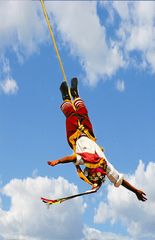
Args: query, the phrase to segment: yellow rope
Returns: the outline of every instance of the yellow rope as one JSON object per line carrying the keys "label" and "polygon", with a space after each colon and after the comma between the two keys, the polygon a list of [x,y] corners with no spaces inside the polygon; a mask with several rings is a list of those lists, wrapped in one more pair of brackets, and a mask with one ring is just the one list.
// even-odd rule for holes
{"label": "yellow rope", "polygon": [[66,75],[64,69],[60,56],[56,42],[53,32],[49,19],[44,3],[44,1],[42,0],[40,0],[41,2],[42,7],[46,21],[47,24],[49,29],[50,33],[53,43],[56,53],[60,66],[63,76],[65,81],[67,81]]}
{"label": "yellow rope", "polygon": [[[48,15],[44,4],[44,0],[40,0],[42,7],[46,22],[50,33],[51,37],[53,43],[57,58],[58,58],[59,63],[62,73],[64,80],[65,81],[67,82],[67,86],[68,84],[67,79],[64,68],[62,62],[59,52],[56,42],[53,31]],[[69,93],[71,99],[71,95],[70,90],[69,88]]]}
{"label": "yellow rope", "polygon": [[[44,4],[44,0],[40,0],[42,7],[46,22],[49,30],[54,47],[59,63],[62,73],[64,80],[64,82],[65,80],[68,86],[67,76],[66,78],[66,76],[63,65],[61,59],[56,42],[53,31],[46,9]],[[92,185],[92,184],[87,178],[84,174],[82,170],[79,168],[81,167],[77,168],[77,172],[80,178],[81,178],[86,182]],[[84,125],[81,125],[79,119],[78,122],[79,128],[75,134],[78,132],[80,135],[81,133],[81,132],[85,130],[83,126]],[[71,92],[70,93],[70,88],[68,88],[69,92],[70,99],[72,99]],[[72,103],[74,110],[75,108],[75,107],[72,101],[71,102]],[[91,138],[92,138],[90,134],[87,136]],[[73,141],[73,148],[75,148],[74,144],[75,144]],[[90,133],[88,131],[86,132]],[[82,128],[83,127],[83,130]],[[94,141],[94,138],[93,139]],[[74,150],[75,152],[75,149]]]}
{"label": "yellow rope", "polygon": [[[65,80],[68,86],[67,76],[66,78],[66,76],[63,65],[61,59],[58,48],[56,42],[54,35],[53,30],[51,26],[51,24],[47,13],[46,8],[44,4],[44,0],[40,0],[42,7],[46,22],[49,29],[49,30],[51,37],[55,50],[60,66],[64,80],[64,82]],[[78,119],[79,131],[82,132],[82,131],[85,132],[85,130],[83,126],[84,125],[81,125],[79,120]],[[70,88],[68,88],[69,92],[70,99],[72,99],[71,92],[70,93]],[[91,137],[92,136],[88,133],[90,132],[86,133],[87,136],[89,134],[90,136],[87,137],[93,138]],[[74,110],[75,108],[75,107],[72,101],[71,102],[72,103]],[[93,139],[94,141],[94,138]]]}

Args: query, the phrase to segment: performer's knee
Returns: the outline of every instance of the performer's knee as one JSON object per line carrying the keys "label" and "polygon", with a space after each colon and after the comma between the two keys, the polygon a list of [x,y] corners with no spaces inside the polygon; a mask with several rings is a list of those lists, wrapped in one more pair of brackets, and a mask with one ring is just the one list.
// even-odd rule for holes
{"label": "performer's knee", "polygon": [[75,111],[72,104],[70,100],[66,100],[62,103],[61,107],[60,107],[62,112],[63,112],[66,117],[68,117],[72,114],[76,112]]}

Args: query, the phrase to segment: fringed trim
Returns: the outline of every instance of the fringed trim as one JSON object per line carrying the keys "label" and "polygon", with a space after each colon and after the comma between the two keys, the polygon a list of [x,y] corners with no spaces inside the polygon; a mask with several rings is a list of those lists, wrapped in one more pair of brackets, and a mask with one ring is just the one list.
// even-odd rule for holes
{"label": "fringed trim", "polygon": [[84,174],[80,166],[79,165],[75,165],[77,172],[77,173],[80,178],[81,179],[87,183],[91,185],[93,185],[93,182],[92,184]]}

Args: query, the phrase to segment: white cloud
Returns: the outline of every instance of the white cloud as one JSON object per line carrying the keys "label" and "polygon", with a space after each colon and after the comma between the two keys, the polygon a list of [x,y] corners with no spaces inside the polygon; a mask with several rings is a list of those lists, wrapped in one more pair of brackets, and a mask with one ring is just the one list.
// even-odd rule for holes
{"label": "white cloud", "polygon": [[109,232],[102,232],[96,229],[85,226],[84,230],[84,234],[85,236],[83,240],[134,240],[132,239],[130,238],[132,237],[123,236],[125,235],[116,234]]}
{"label": "white cloud", "polygon": [[153,240],[155,237],[155,228],[154,230],[155,222],[155,189],[153,183],[153,179],[155,179],[155,163],[151,162],[147,165],[146,170],[142,161],[140,161],[138,166],[134,174],[127,176],[127,180],[132,184],[136,186],[146,192],[148,199],[146,203],[138,201],[135,195],[127,190],[125,188],[121,187],[117,189],[110,185],[108,187],[107,203],[101,202],[96,212],[94,219],[95,223],[104,223],[109,220],[113,223],[121,222],[122,224],[126,226],[128,232],[133,239],[141,240],[142,239]]}
{"label": "white cloud", "polygon": [[[55,205],[48,209],[46,207],[41,201],[40,198],[41,196],[55,198],[72,194],[77,192],[77,187],[66,180],[60,177],[57,179],[50,179],[46,177],[38,177],[36,178],[27,178],[23,180],[18,179],[14,179],[2,188],[2,192],[5,196],[10,197],[11,201],[11,205],[8,211],[0,207],[0,237],[5,239],[28,240],[26,239],[35,240],[47,240],[51,239],[58,240],[73,239],[77,240],[81,239],[83,226],[82,223],[82,216],[84,209],[82,198],[69,201],[60,205]],[[4,203],[2,200],[2,204]]]}
{"label": "white cloud", "polygon": [[107,44],[106,37],[106,30],[104,26],[100,24],[100,20],[97,14],[97,2],[61,2],[61,8],[59,7],[60,3],[47,3],[48,12],[53,13],[57,29],[60,33],[63,41],[69,45],[71,53],[79,57],[81,64],[86,72],[88,84],[94,85],[99,79],[103,79],[108,76],[109,77],[115,73],[117,69],[123,66],[123,60],[120,52],[118,47],[115,42],[109,41]]}
{"label": "white cloud", "polygon": [[151,50],[147,52],[146,57],[147,61],[151,64],[152,72],[155,73],[155,50],[154,48],[151,52]]}
{"label": "white cloud", "polygon": [[[109,77],[115,73],[119,67],[123,66],[123,60],[117,44],[114,42],[106,40],[106,28],[100,24],[100,20],[97,14],[97,2],[61,2],[61,9],[60,7],[60,3],[52,2],[46,2],[48,14],[52,14],[51,22],[54,23],[61,36],[62,40],[70,50],[71,54],[79,58],[79,60],[86,74],[88,82],[92,85],[96,84],[97,81],[102,78]],[[43,14],[41,10],[41,6],[39,2],[7,1],[7,2],[0,2],[0,31],[2,36],[0,41],[1,51],[10,47],[15,52],[19,60],[23,60],[23,56],[28,56],[38,50],[39,46],[48,40],[49,35]],[[4,25],[3,21],[4,17],[6,20]]]}
{"label": "white cloud", "polygon": [[0,90],[2,90],[5,94],[9,95],[12,94],[16,94],[19,88],[16,81],[13,79],[6,79],[0,82]]}
{"label": "white cloud", "polygon": [[45,20],[40,17],[40,3],[38,2],[26,1],[28,2],[20,1],[1,1],[0,4],[0,30],[1,34],[0,43],[0,50],[3,52],[5,48],[10,48],[17,52],[17,56],[21,54],[25,56],[29,55],[37,50],[39,44],[44,42],[45,39],[47,39],[46,30],[46,28],[44,28],[43,20]]}
{"label": "white cloud", "polygon": [[124,80],[119,80],[121,79],[117,80],[116,85],[116,89],[120,92],[124,92],[125,90],[125,84]]}
{"label": "white cloud", "polygon": [[[114,10],[120,17],[121,21],[120,20],[120,25],[117,32],[119,37],[120,37],[120,43],[122,46],[124,53],[125,51],[128,57],[130,53],[134,51],[138,51],[141,55],[141,61],[145,61],[147,63],[147,67],[152,69],[152,70],[155,74],[155,48],[154,44],[155,38],[155,29],[154,25],[155,17],[155,2],[151,1],[138,1],[132,2],[128,1],[128,2],[121,3],[121,4],[117,2],[112,3]],[[138,59],[137,64],[138,65],[142,64],[141,63]]]}
{"label": "white cloud", "polygon": [[[154,45],[155,39],[155,30],[154,26],[155,16],[155,2],[147,1],[119,2],[115,1],[111,2],[103,2],[99,3],[90,1],[49,2],[45,2],[49,16],[50,16],[52,25],[59,35],[61,42],[58,42],[59,49],[64,46],[68,48],[73,56],[78,58],[81,65],[85,72],[87,81],[90,85],[94,85],[101,79],[106,79],[115,74],[117,70],[129,64],[139,65],[151,69],[154,74],[155,70],[155,49]],[[46,43],[49,38],[49,34],[41,8],[40,2],[24,1],[0,1],[0,30],[1,34],[0,43],[0,52],[4,53],[6,49],[13,50],[20,61],[33,53],[37,52],[42,44]],[[101,5],[105,8],[109,14],[110,21],[105,21],[101,23],[101,20],[97,10],[98,6],[102,10]],[[129,54],[135,51],[141,54],[139,59],[134,57],[136,56]],[[113,33],[109,35],[109,24],[111,24]],[[115,18],[119,15],[119,20]],[[57,41],[58,36],[55,33]]]}
{"label": "white cloud", "polygon": [[19,89],[17,82],[13,78],[11,75],[11,69],[9,59],[3,56],[1,56],[0,61],[0,70],[1,74],[0,75],[0,79],[4,79],[0,81],[0,91],[1,91],[7,95],[16,94]]}
{"label": "white cloud", "polygon": [[3,73],[4,74],[9,75],[11,71],[9,59],[3,56],[1,56],[0,61],[2,70],[1,68],[1,70]]}
{"label": "white cloud", "polygon": [[[11,64],[8,57],[9,56],[7,50],[12,51],[18,58],[19,62],[23,62],[25,58],[38,51],[39,49],[39,45],[44,43],[48,38],[47,32],[47,28],[45,24],[45,20],[40,16],[40,2],[24,1],[0,1],[0,31],[1,35],[0,40],[0,53],[2,57],[0,59],[0,65],[1,75],[5,75],[3,77],[1,76],[0,90],[7,94],[15,94],[19,89],[16,81],[11,75]],[[6,55],[7,51],[7,57]]]}
{"label": "white cloud", "polygon": [[[17,92],[18,88],[16,81],[10,76],[11,70],[11,65],[6,55],[8,56],[8,48],[9,52],[13,52],[17,58],[19,62],[23,62],[25,58],[29,56],[33,53],[39,51],[39,45],[45,42],[48,38],[46,34],[47,30],[44,19],[40,15],[40,2],[24,1],[0,1],[0,43],[0,55],[3,56],[0,60],[0,65],[1,73],[8,76],[3,78],[5,79],[1,84],[1,89],[7,94],[13,93]],[[7,75],[9,71],[9,76]]]}

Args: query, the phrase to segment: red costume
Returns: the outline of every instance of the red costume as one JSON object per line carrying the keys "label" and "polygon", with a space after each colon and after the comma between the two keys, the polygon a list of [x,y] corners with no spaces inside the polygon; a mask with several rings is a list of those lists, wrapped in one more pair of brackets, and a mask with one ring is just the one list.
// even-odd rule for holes
{"label": "red costume", "polygon": [[73,146],[70,141],[70,137],[76,132],[79,127],[79,122],[84,128],[84,129],[88,130],[89,134],[95,139],[95,137],[93,131],[92,125],[89,118],[87,109],[82,99],[80,98],[76,98],[72,104],[70,100],[65,100],[61,106],[61,109],[64,114],[66,117],[66,129],[67,139],[69,144],[73,149]]}

